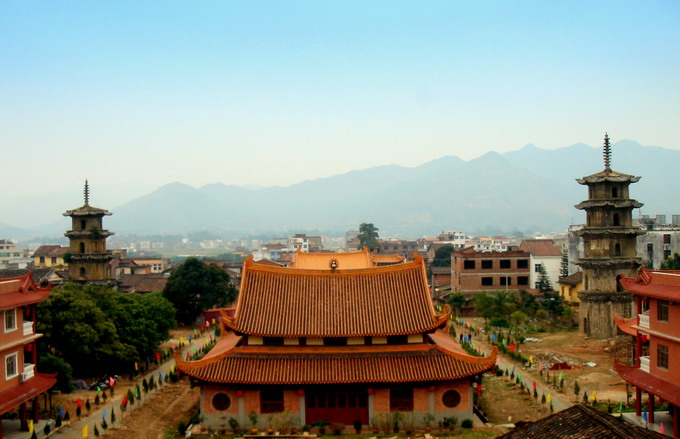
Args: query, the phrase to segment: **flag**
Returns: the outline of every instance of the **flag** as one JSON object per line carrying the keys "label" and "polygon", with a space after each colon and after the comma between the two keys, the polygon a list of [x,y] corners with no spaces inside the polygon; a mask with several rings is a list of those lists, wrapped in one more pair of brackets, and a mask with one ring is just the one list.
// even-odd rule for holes
{"label": "flag", "polygon": [[210,321],[208,320],[206,320],[206,325],[205,323],[206,328],[210,326]]}
{"label": "flag", "polygon": [[543,365],[542,362],[539,361],[539,365],[538,366],[539,370],[542,370],[543,369]]}
{"label": "flag", "polygon": [[504,337],[502,340],[502,345],[505,346],[506,346],[506,340]]}
{"label": "flag", "polygon": [[662,423],[661,421],[659,429],[659,433],[664,434],[665,434],[665,429],[663,421]]}
{"label": "flag", "polygon": [[620,403],[619,406],[619,412],[622,413],[623,406],[621,401]]}
{"label": "flag", "polygon": [[127,404],[127,396],[125,395],[124,394],[121,402],[121,406],[125,407]]}
{"label": "flag", "polygon": [[496,366],[500,366],[500,358],[497,357],[496,362]]}
{"label": "flag", "polygon": [[496,341],[496,337],[497,338],[495,333],[491,335],[491,341],[494,342]]}
{"label": "flag", "polygon": [[551,402],[551,395],[550,393],[547,396],[546,401],[549,405]]}
{"label": "flag", "polygon": [[82,409],[82,401],[79,397],[77,400],[77,407]]}
{"label": "flag", "polygon": [[512,353],[515,349],[515,345],[511,343],[509,347],[509,348]]}
{"label": "flag", "polygon": [[537,386],[535,381],[533,381],[533,388],[534,392],[536,392]]}
{"label": "flag", "polygon": [[109,377],[109,383],[110,387],[113,387],[115,385],[115,381],[113,377]]}
{"label": "flag", "polygon": [[163,379],[163,374],[159,372],[159,381],[161,381],[162,383]]}
{"label": "flag", "polygon": [[107,411],[105,410],[104,409],[102,416],[103,420],[106,420],[107,415]]}
{"label": "flag", "polygon": [[138,398],[140,397],[140,394],[139,387],[136,387],[135,390],[135,397]]}
{"label": "flag", "polygon": [[521,371],[518,375],[518,379],[520,383],[524,382],[522,380],[522,376]]}
{"label": "flag", "polygon": [[135,371],[139,370],[138,369],[138,365],[136,361],[134,364]]}
{"label": "flag", "polygon": [[530,363],[533,364],[533,355],[530,355],[529,360]]}
{"label": "flag", "polygon": [[558,376],[558,381],[562,381],[563,377],[563,371],[560,371],[559,378]]}
{"label": "flag", "polygon": [[184,343],[184,341],[183,337],[180,337],[179,341],[180,343]]}
{"label": "flag", "polygon": [[215,318],[212,318],[212,324],[214,325],[216,322]]}
{"label": "flag", "polygon": [[83,438],[87,438],[89,437],[88,432],[88,427],[89,426],[85,425],[82,430],[82,436]]}
{"label": "flag", "polygon": [[62,419],[64,416],[63,408],[60,405],[59,408],[59,415]]}
{"label": "flag", "polygon": [[28,423],[28,433],[33,433],[34,429],[34,425],[33,420],[29,420]]}
{"label": "flag", "polygon": [[98,395],[101,391],[101,387],[100,389],[99,385],[97,385],[96,390],[96,391]]}
{"label": "flag", "polygon": [[646,407],[643,412],[643,416],[642,416],[644,421],[646,422],[648,421],[648,417],[647,410]]}
{"label": "flag", "polygon": [[549,365],[547,362],[545,365],[545,369],[546,371],[549,370]]}
{"label": "flag", "polygon": [[596,392],[594,389],[591,394],[591,401],[595,401],[596,399]]}

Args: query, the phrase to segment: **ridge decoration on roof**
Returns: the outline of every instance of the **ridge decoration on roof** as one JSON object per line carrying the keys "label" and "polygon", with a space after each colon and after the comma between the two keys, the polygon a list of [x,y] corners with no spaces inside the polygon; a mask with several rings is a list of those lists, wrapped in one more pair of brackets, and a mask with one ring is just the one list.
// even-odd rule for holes
{"label": "ridge decoration on roof", "polygon": [[664,300],[668,300],[676,303],[680,303],[680,271],[672,270],[649,270],[641,265],[638,276],[634,277],[620,276],[620,283],[625,290],[631,293]]}
{"label": "ridge decoration on roof", "polygon": [[361,269],[343,270],[341,265],[336,271],[276,267],[254,263],[251,257],[244,262],[239,296],[234,317],[223,318],[225,326],[239,334],[267,337],[353,337],[403,335],[430,332],[446,324],[449,308],[440,313],[435,312],[429,293],[424,261],[421,257],[411,262],[386,266]]}
{"label": "ridge decoration on roof", "polygon": [[5,279],[0,279],[0,309],[8,309],[40,302],[47,298],[51,292],[49,287],[43,288],[39,287],[33,280],[31,276],[31,271],[26,272],[28,273],[18,277]]}
{"label": "ridge decoration on roof", "polygon": [[497,353],[496,349],[487,357],[473,357],[456,349],[451,349],[455,344],[443,330],[429,335],[434,344],[351,346],[318,347],[314,346],[284,346],[274,347],[252,346],[238,346],[242,337],[232,333],[224,334],[210,353],[199,361],[186,361],[175,351],[175,359],[178,368],[182,373],[206,382],[248,384],[318,384],[419,382],[458,379],[474,376],[494,367]]}

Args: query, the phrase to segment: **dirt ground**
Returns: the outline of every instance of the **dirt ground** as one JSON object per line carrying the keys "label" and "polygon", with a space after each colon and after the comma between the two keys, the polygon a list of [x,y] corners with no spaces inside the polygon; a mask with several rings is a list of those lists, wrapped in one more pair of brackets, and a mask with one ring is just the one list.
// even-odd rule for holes
{"label": "dirt ground", "polygon": [[534,421],[542,418],[550,414],[549,409],[539,401],[534,400],[534,398],[520,391],[518,386],[513,385],[508,377],[498,377],[491,374],[487,374],[484,379],[485,390],[481,399],[481,404],[489,420],[493,424],[508,424],[520,421]]}

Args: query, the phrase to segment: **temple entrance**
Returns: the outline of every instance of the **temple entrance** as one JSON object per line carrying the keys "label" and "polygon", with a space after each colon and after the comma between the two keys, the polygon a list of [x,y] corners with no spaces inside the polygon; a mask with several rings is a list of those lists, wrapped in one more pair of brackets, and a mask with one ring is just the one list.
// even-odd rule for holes
{"label": "temple entrance", "polygon": [[336,391],[331,388],[324,388],[324,390],[308,390],[305,392],[306,406],[306,423],[310,424],[317,420],[322,420],[349,425],[351,425],[358,419],[362,425],[369,425],[368,398],[366,389],[346,389],[338,388]]}

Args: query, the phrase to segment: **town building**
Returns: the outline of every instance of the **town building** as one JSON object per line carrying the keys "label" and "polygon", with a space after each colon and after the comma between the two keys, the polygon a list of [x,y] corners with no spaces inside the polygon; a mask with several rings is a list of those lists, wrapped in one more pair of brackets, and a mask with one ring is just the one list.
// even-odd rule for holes
{"label": "town building", "polygon": [[636,314],[633,318],[627,319],[615,314],[615,321],[622,332],[632,335],[635,340],[634,357],[631,366],[615,363],[614,368],[621,378],[636,388],[635,406],[636,414],[640,415],[642,408],[642,391],[648,394],[649,423],[654,423],[654,408],[656,403],[667,402],[669,406],[669,412],[673,418],[673,437],[680,437],[680,271],[652,271],[642,267],[639,274],[631,277],[626,276],[620,277],[620,284],[635,297]]}
{"label": "town building", "polygon": [[579,271],[574,273],[559,280],[559,295],[565,302],[571,305],[577,305],[581,302],[578,295],[583,289],[583,273]]}
{"label": "town building", "polygon": [[645,232],[633,224],[632,215],[633,208],[640,208],[643,204],[629,197],[629,185],[636,182],[641,178],[614,171],[610,168],[611,152],[609,138],[605,135],[603,152],[605,169],[601,172],[578,179],[577,182],[588,187],[588,200],[579,203],[576,208],[586,211],[586,225],[578,232],[584,242],[584,256],[577,261],[583,272],[584,289],[579,293],[580,303],[579,325],[582,333],[587,337],[606,338],[614,336],[616,332],[616,325],[612,317],[613,312],[628,318],[631,314],[632,296],[621,289],[616,278],[620,274],[634,276],[640,265],[640,259],[636,254],[636,238]]}
{"label": "town building", "polygon": [[[0,279],[0,314],[2,318],[2,329],[0,329],[0,359],[2,359],[2,371],[0,375],[0,416],[8,412],[18,408],[22,431],[27,431],[29,418],[38,423],[39,397],[56,383],[56,376],[37,373],[37,339],[42,336],[36,332],[36,314],[37,304],[47,298],[50,293],[49,288],[41,288],[31,278],[30,272],[20,277]],[[0,437],[4,437],[1,417],[0,419]],[[29,401],[31,405],[29,414],[28,405]]]}
{"label": "town building", "polygon": [[540,274],[540,267],[543,266],[550,281],[551,286],[556,292],[558,289],[558,283],[562,259],[562,252],[558,249],[553,240],[545,239],[531,239],[522,241],[517,250],[528,252],[530,256],[530,276],[529,283],[532,288],[538,288],[538,281]]}
{"label": "town building", "polygon": [[73,281],[92,283],[105,283],[111,281],[110,262],[113,258],[112,254],[106,251],[106,239],[114,234],[103,228],[103,216],[111,215],[110,212],[89,205],[89,186],[86,180],[84,192],[84,205],[76,209],[66,211],[63,215],[72,217],[72,229],[66,232],[65,236],[69,238],[70,243],[69,254],[69,278]]}
{"label": "town building", "polygon": [[451,274],[451,293],[473,294],[482,291],[512,290],[514,291],[530,289],[530,254],[524,251],[480,252],[471,247],[452,253]]}
{"label": "town building", "polygon": [[63,247],[60,245],[54,245],[43,245],[37,248],[31,257],[33,258],[33,266],[36,268],[45,268],[50,267],[56,270],[66,270],[69,264],[65,261],[66,255],[69,251],[69,247]]}
{"label": "town building", "polygon": [[299,426],[323,420],[344,425],[360,424],[366,426],[373,417],[386,417],[397,411],[412,417],[420,424],[431,415],[437,423],[445,417],[472,418],[473,383],[480,383],[481,374],[495,365],[496,350],[488,357],[474,357],[467,355],[445,329],[448,319],[448,307],[441,312],[435,310],[428,291],[424,259],[375,268],[367,251],[342,253],[297,253],[289,268],[256,263],[249,259],[244,262],[239,298],[233,316],[222,315],[222,335],[214,348],[201,360],[185,361],[176,354],[178,371],[187,375],[201,388],[200,409],[206,427],[218,428],[231,416],[244,426],[253,412],[261,427],[273,415],[286,413]]}
{"label": "town building", "polygon": [[654,269],[660,269],[662,263],[676,253],[680,253],[680,215],[671,215],[672,221],[669,223],[666,215],[657,215],[653,218],[644,215],[636,221],[647,232],[643,235],[638,236],[637,241],[637,255],[642,258],[643,264],[649,268]]}
{"label": "town building", "polygon": [[16,244],[12,241],[4,239],[0,239],[0,268],[24,268],[31,262],[26,251],[17,248]]}

